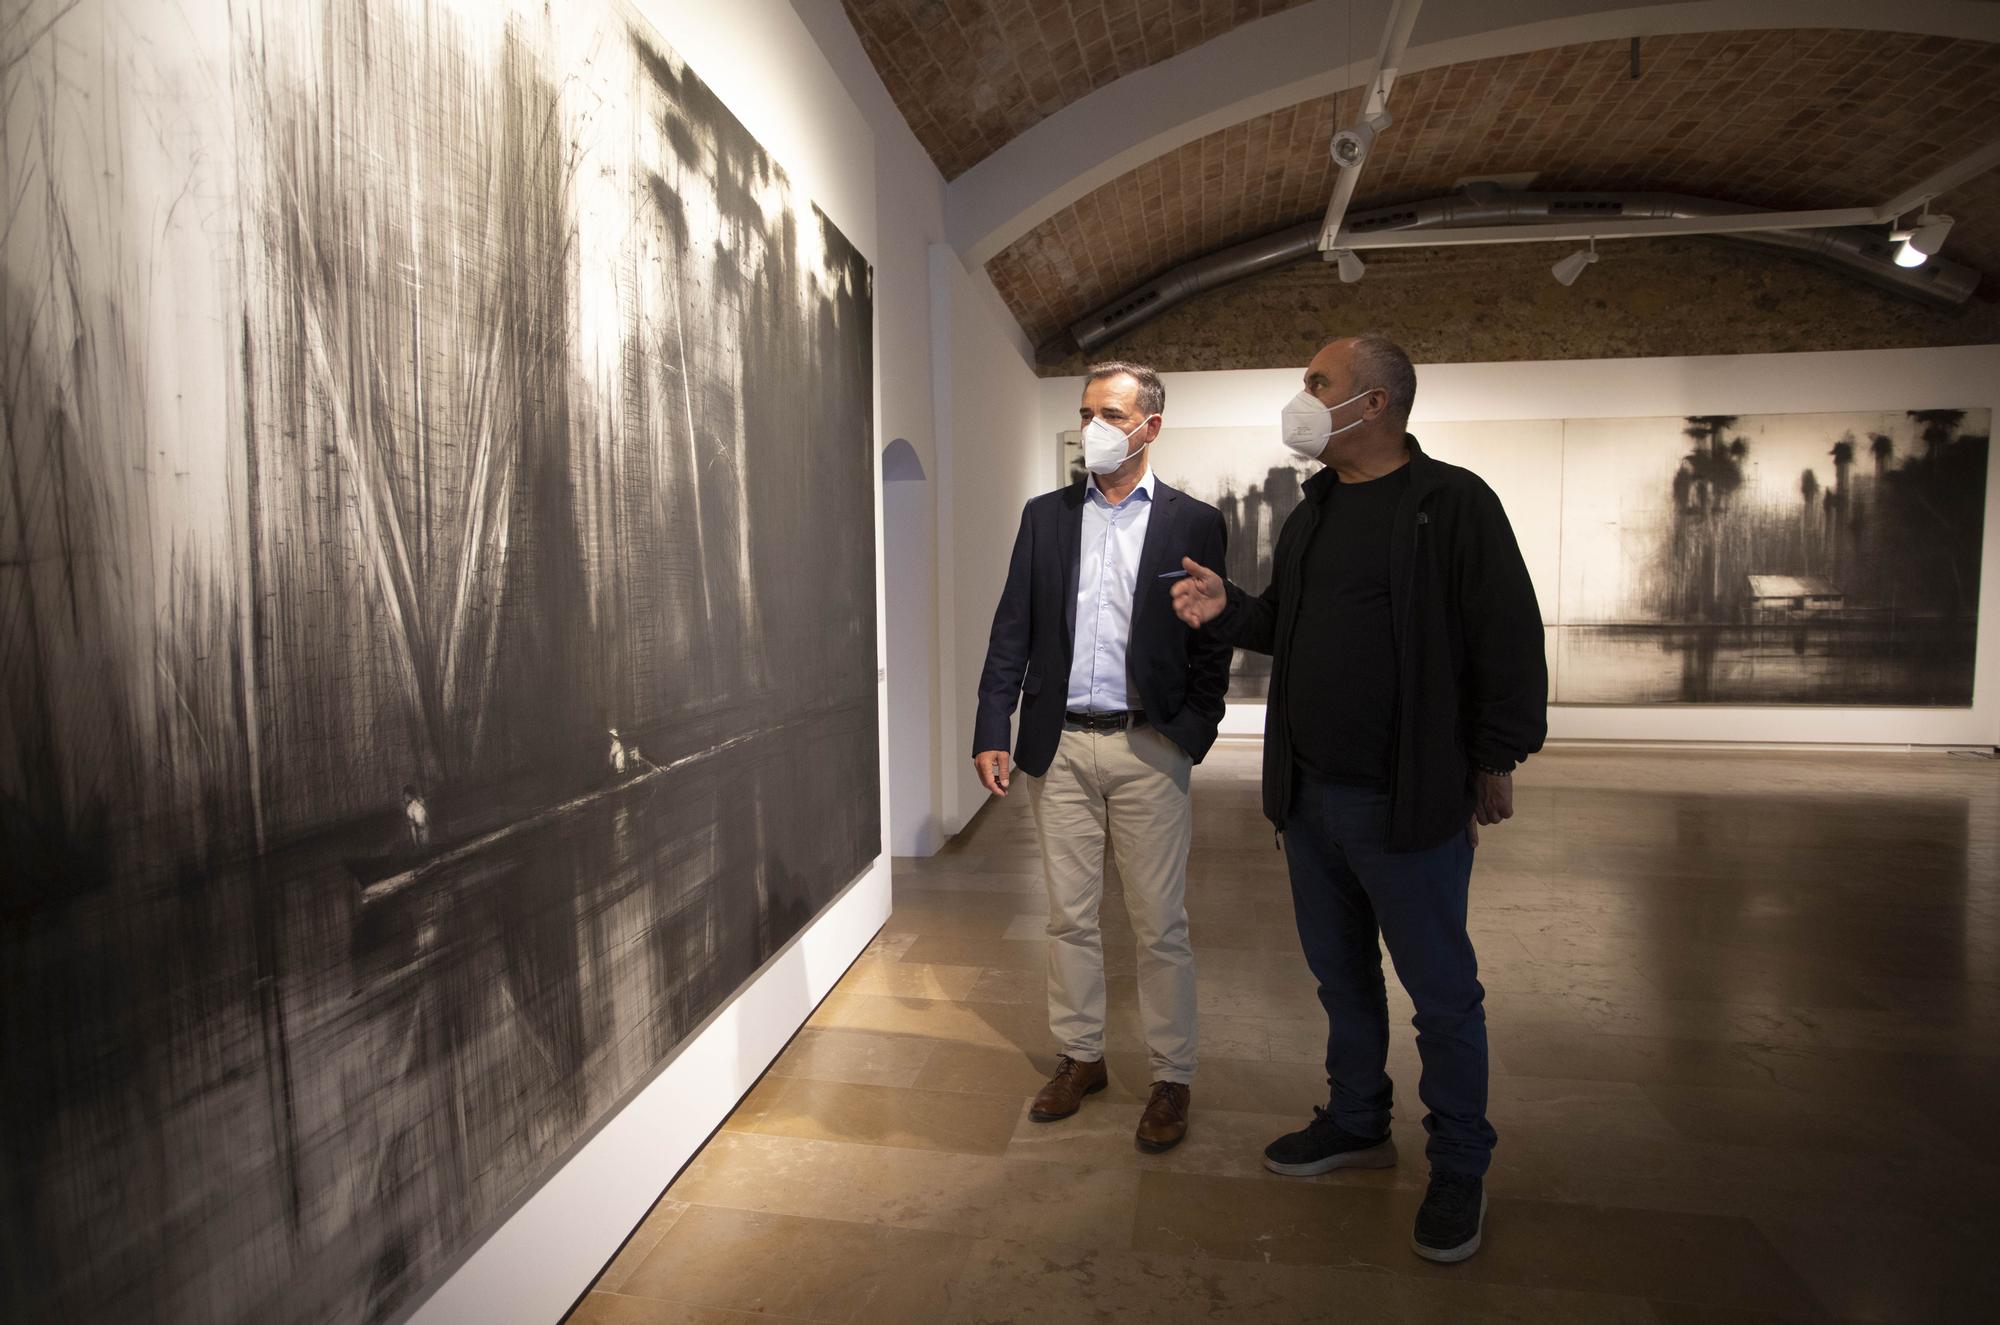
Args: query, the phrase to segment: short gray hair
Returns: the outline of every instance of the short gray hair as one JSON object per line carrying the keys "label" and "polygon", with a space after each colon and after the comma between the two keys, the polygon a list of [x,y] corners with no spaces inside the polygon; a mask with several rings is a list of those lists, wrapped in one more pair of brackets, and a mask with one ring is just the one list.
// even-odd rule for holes
{"label": "short gray hair", "polygon": [[1089,366],[1084,385],[1122,375],[1133,377],[1138,387],[1137,398],[1139,407],[1146,416],[1163,413],[1165,398],[1165,388],[1157,372],[1148,366],[1124,361],[1107,361]]}
{"label": "short gray hair", "polygon": [[1386,336],[1369,332],[1354,338],[1352,357],[1356,388],[1367,390],[1380,388],[1388,395],[1388,404],[1385,414],[1389,419],[1406,424],[1413,408],[1417,382],[1414,365],[1406,352]]}

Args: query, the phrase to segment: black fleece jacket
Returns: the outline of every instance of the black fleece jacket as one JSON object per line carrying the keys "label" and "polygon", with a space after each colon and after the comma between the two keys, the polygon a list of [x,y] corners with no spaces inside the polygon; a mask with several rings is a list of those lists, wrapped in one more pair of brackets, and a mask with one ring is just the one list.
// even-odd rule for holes
{"label": "black fleece jacket", "polygon": [[[1390,538],[1391,600],[1399,678],[1391,772],[1390,850],[1404,852],[1428,849],[1465,830],[1474,811],[1474,767],[1505,773],[1541,748],[1546,735],[1547,676],[1542,618],[1531,580],[1497,495],[1475,474],[1424,455],[1415,438],[1408,436],[1411,484],[1398,509]],[[1266,816],[1282,831],[1293,795],[1294,761],[1284,704],[1289,649],[1303,599],[1315,591],[1300,572],[1324,506],[1309,490],[1338,481],[1330,470],[1308,479],[1309,496],[1284,523],[1274,552],[1272,585],[1256,597],[1230,582],[1225,611],[1206,628],[1233,645],[1273,657],[1264,746],[1263,797]]]}

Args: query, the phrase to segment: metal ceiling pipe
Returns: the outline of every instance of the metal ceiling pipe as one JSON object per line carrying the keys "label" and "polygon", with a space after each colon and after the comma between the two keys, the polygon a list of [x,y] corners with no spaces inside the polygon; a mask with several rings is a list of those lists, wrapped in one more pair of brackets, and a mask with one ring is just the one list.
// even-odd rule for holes
{"label": "metal ceiling pipe", "polygon": [[[1713,217],[1759,210],[1743,205],[1671,194],[1531,193],[1493,189],[1458,194],[1349,214],[1342,233],[1356,237],[1386,231],[1437,230],[1441,246],[1450,244],[1449,231],[1457,227],[1656,219]],[[1044,347],[1044,357],[1052,361],[1076,352],[1092,352],[1191,297],[1244,278],[1317,256],[1321,226],[1317,220],[1279,230],[1178,266],[1096,309]],[[1739,232],[1712,238],[1792,252],[1898,294],[1943,308],[1963,304],[1979,285],[1977,270],[1937,257],[1917,268],[1902,268],[1893,261],[1893,245],[1880,227],[1850,227]]]}

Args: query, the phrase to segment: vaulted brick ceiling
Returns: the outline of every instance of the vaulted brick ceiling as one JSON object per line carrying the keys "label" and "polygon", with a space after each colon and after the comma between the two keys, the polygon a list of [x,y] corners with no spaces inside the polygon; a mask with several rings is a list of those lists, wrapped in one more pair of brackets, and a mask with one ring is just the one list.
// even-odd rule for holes
{"label": "vaulted brick ceiling", "polygon": [[1115,79],[1169,58],[1250,21],[1295,7],[1307,0],[841,0],[867,52],[915,134],[948,180],[958,176],[1026,129]]}
{"label": "vaulted brick ceiling", "polygon": [[[1643,42],[1642,77],[1632,80],[1628,41],[1588,43],[1426,70],[1397,81],[1390,102],[1395,118],[1365,163],[1355,209],[1443,195],[1468,176],[1534,172],[1536,189],[1669,191],[1785,209],[1875,204],[1989,142],[2000,125],[2000,46],[1935,37],[1846,31],[1780,30],[1654,37]],[[1130,287],[1190,257],[1319,215],[1332,188],[1329,135],[1356,114],[1358,92],[1301,103],[1198,139],[1123,175],[1042,222],[987,264],[996,286],[1031,338],[1039,341]],[[1937,204],[1957,218],[1946,253],[2000,275],[2000,177],[1990,173]]]}
{"label": "vaulted brick ceiling", "polygon": [[[1872,205],[1988,142],[2000,128],[2000,46],[1942,37],[1838,30],[1766,30],[1648,37],[1642,44],[1641,78],[1632,79],[1627,40],[1584,43],[1424,70],[1398,80],[1390,102],[1395,119],[1365,163],[1355,209],[1448,193],[1464,177],[1533,172],[1537,189],[1672,191],[1772,208]],[[947,178],[956,176],[1030,126],[1108,82],[1302,0],[842,0],[891,92]],[[1355,116],[1357,91],[1277,110],[1186,144],[1117,178],[1043,221],[992,259],[987,270],[1025,330],[1038,342],[1132,286],[1189,258],[1320,214],[1333,182],[1326,146],[1335,127]],[[2000,278],[2000,172],[1991,173],[1938,201],[1957,220],[1946,254]]]}

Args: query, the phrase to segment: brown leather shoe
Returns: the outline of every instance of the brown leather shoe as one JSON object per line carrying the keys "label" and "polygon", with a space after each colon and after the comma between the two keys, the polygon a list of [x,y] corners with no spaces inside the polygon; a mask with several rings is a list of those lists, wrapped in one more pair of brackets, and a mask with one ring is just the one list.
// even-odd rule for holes
{"label": "brown leather shoe", "polygon": [[1182,1141],[1187,1133],[1191,1094],[1190,1086],[1180,1083],[1159,1081],[1153,1083],[1150,1099],[1138,1125],[1136,1135],[1139,1146],[1145,1151],[1157,1153],[1171,1149]]}
{"label": "brown leather shoe", "polygon": [[1059,1059],[1055,1074],[1036,1096],[1031,1107],[1030,1119],[1040,1122],[1054,1121],[1069,1117],[1077,1112],[1085,1096],[1105,1089],[1108,1084],[1107,1070],[1101,1060],[1085,1062],[1063,1055]]}

